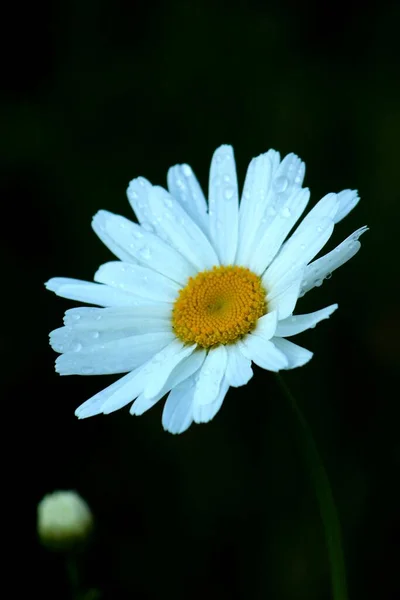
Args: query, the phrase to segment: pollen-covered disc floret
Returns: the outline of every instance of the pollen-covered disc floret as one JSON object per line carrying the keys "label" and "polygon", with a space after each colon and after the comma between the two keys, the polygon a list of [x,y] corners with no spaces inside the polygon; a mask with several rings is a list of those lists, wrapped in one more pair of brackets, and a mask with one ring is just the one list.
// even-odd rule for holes
{"label": "pollen-covered disc floret", "polygon": [[172,315],[173,330],[176,336],[186,343],[197,343],[200,347],[208,348],[223,344],[233,343],[254,329],[258,319],[267,312],[266,297],[266,292],[259,277],[246,268],[238,266],[220,266],[197,274],[195,278],[190,278],[188,284],[180,291],[179,296],[175,302]]}

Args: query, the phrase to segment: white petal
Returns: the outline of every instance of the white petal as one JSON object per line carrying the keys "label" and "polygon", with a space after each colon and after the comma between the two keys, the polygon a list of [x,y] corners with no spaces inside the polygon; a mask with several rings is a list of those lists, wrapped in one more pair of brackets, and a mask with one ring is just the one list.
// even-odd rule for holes
{"label": "white petal", "polygon": [[162,424],[164,429],[174,434],[178,434],[187,430],[193,421],[193,399],[195,387],[194,376],[191,376],[184,381],[170,392],[167,399],[163,410],[162,419]]}
{"label": "white petal", "polygon": [[271,289],[283,278],[287,277],[288,273],[294,273],[299,269],[304,267],[321,249],[326,244],[332,233],[334,226],[332,219],[325,217],[315,219],[306,217],[294,233],[286,243],[265,273],[263,279],[267,288]]}
{"label": "white petal", "polygon": [[313,353],[306,349],[283,338],[273,338],[273,342],[278,349],[287,357],[288,365],[284,368],[290,369],[302,366],[308,362],[313,357]]}
{"label": "white petal", "polygon": [[154,218],[153,223],[154,227],[158,235],[164,239],[192,264],[198,270],[210,269],[214,266],[219,264],[219,260],[215,251],[207,237],[175,199],[163,188],[158,186],[154,186],[149,193],[149,206]]}
{"label": "white petal", "polygon": [[138,177],[130,182],[126,192],[130,204],[139,222],[150,230],[152,229],[151,223],[152,219],[148,204],[148,195],[149,191],[152,187],[151,183],[143,177]]}
{"label": "white petal", "polygon": [[291,316],[283,320],[278,323],[275,335],[279,337],[289,337],[300,333],[308,329],[315,327],[317,323],[325,319],[329,318],[332,313],[338,308],[338,304],[334,304],[323,309],[308,314]]}
{"label": "white petal", "polygon": [[135,261],[166,276],[184,286],[189,277],[195,275],[197,271],[186,259],[170,245],[151,232],[123,217],[105,211],[101,211],[94,217],[94,221],[100,219],[105,232],[131,255]]}
{"label": "white petal", "polygon": [[[293,210],[293,218],[298,211],[297,219],[306,205],[297,207],[293,203],[293,196],[297,196],[303,182],[305,170],[305,166],[295,154],[289,154],[279,164],[280,156],[273,149],[265,154],[258,157],[251,162],[246,177],[240,209],[240,238],[237,259],[237,264],[248,266],[263,238],[279,215],[290,218],[287,212]],[[296,222],[293,219],[292,226]]]}
{"label": "white petal", "polygon": [[287,318],[294,310],[300,294],[300,290],[303,279],[303,272],[302,268],[295,276],[291,276],[290,272],[283,278],[275,284],[269,283],[268,280],[268,272],[263,278],[263,283],[267,291],[267,296],[266,296],[268,308],[271,311],[277,311],[279,320]]}
{"label": "white petal", "polygon": [[144,397],[151,398],[157,395],[163,388],[166,382],[174,369],[195,350],[197,344],[188,345],[184,345],[180,340],[176,340],[168,346],[168,352],[163,352],[163,356],[158,359],[158,366],[156,376],[148,381],[144,390]]}
{"label": "white petal", "polygon": [[159,333],[149,333],[89,346],[73,351],[67,352],[56,359],[56,371],[62,375],[69,375],[74,374],[89,375],[123,373],[130,371],[142,364],[176,338],[172,332],[163,332]]}
{"label": "white petal", "polygon": [[77,301],[104,306],[125,307],[130,306],[134,307],[138,302],[135,296],[121,290],[105,285],[67,278],[56,278],[51,279],[45,284],[47,289],[54,292],[59,296]]}
{"label": "white petal", "polygon": [[337,212],[335,216],[335,223],[337,223],[347,216],[352,209],[357,205],[360,199],[357,190],[346,189],[338,194],[339,203],[339,207]]}
{"label": "white petal", "polygon": [[170,323],[172,314],[171,305],[166,303],[145,303],[134,307],[111,307],[107,308],[85,307],[80,307],[66,310],[64,318],[64,324],[77,330],[96,330],[101,332],[113,329],[117,330],[132,327],[138,327],[140,322],[157,321]]}
{"label": "white petal", "polygon": [[[127,404],[135,398],[138,392],[137,379],[137,375],[140,371],[140,366],[139,368],[121,378],[109,386],[86,401],[76,409],[75,414],[79,419],[85,418],[100,414],[103,412],[103,408],[116,392],[120,391],[118,398],[120,400],[119,404],[119,408]],[[123,398],[128,398],[123,404],[121,402]],[[117,403],[113,402],[113,406],[117,406]]]}
{"label": "white petal", "polygon": [[96,234],[104,244],[104,245],[110,249],[113,254],[121,260],[126,262],[135,263],[137,262],[128,249],[124,247],[119,245],[118,241],[108,234],[105,229],[105,224],[107,219],[107,215],[111,214],[106,211],[99,211],[95,216],[92,221],[92,228]]}
{"label": "white petal", "polygon": [[172,389],[179,385],[194,373],[197,372],[203,363],[206,355],[206,352],[202,350],[197,350],[186,358],[181,361],[172,371],[163,386],[157,394],[149,398],[143,393],[140,394],[134,403],[130,410],[132,415],[140,415],[152,407]]}
{"label": "white petal", "polygon": [[255,330],[252,333],[259,336],[264,338],[265,340],[269,340],[274,336],[277,325],[277,320],[278,316],[277,311],[272,311],[258,319]]}
{"label": "white petal", "polygon": [[209,220],[210,234],[222,265],[228,265],[234,263],[237,248],[239,208],[238,207],[238,188],[236,170],[232,146],[224,145],[218,148],[215,152],[212,159],[210,171],[209,190]]}
{"label": "white petal", "polygon": [[186,164],[173,166],[169,169],[167,178],[168,184],[168,188],[172,196],[177,200],[187,213],[208,237],[209,231],[207,209],[207,204],[202,190],[190,166]]}
{"label": "white petal", "polygon": [[266,225],[262,236],[251,255],[248,261],[248,265],[251,270],[261,275],[269,265],[281,247],[285,239],[303,212],[309,201],[310,193],[308,189],[301,189],[290,195],[286,202],[282,205],[279,211],[269,225]]}
{"label": "white petal", "polygon": [[326,278],[336,269],[345,263],[357,253],[361,246],[358,239],[368,228],[363,226],[352,234],[332,251],[311,263],[305,269],[303,282],[301,288],[301,295],[303,295],[315,286],[320,286],[325,278]]}
{"label": "white petal", "polygon": [[320,219],[326,217],[331,219],[336,222],[335,218],[337,214],[340,204],[339,196],[335,193],[328,193],[320,200],[317,203],[306,216],[303,220],[301,225],[305,227],[310,220],[316,219]]}
{"label": "white petal", "polygon": [[246,356],[259,366],[267,370],[276,372],[282,369],[287,368],[288,362],[284,354],[278,350],[272,342],[273,341],[267,341],[260,337],[255,335],[249,334],[243,340],[238,343],[244,355]]}
{"label": "white petal", "polygon": [[110,262],[101,266],[96,273],[94,277],[95,281],[119,288],[142,298],[148,299],[161,302],[174,302],[180,290],[180,286],[175,282],[151,269],[138,265],[130,264],[122,262]]}
{"label": "white petal", "polygon": [[202,404],[201,402],[200,404],[196,402],[196,394],[195,392],[193,403],[193,418],[196,423],[205,423],[211,421],[217,413],[221,407],[227,392],[229,388],[229,384],[224,376],[219,389],[218,395],[212,403]]}
{"label": "white petal", "polygon": [[227,362],[227,352],[224,345],[221,345],[216,348],[209,351],[205,360],[199,372],[194,397],[194,407],[211,403],[215,400],[218,394],[222,379],[225,373]]}
{"label": "white petal", "polygon": [[251,366],[251,360],[244,356],[237,344],[226,345],[228,355],[226,371],[226,379],[230,386],[237,387],[247,384],[253,375],[253,372]]}
{"label": "white petal", "polygon": [[80,324],[72,326],[65,326],[55,330],[50,333],[50,345],[56,352],[63,353],[72,351],[76,352],[93,345],[104,344],[111,341],[135,336],[141,334],[168,332],[172,333],[172,329],[170,321],[166,319],[142,318],[138,317],[135,319],[131,319],[124,322],[122,318],[119,323],[110,319],[107,326],[102,328],[86,327]]}

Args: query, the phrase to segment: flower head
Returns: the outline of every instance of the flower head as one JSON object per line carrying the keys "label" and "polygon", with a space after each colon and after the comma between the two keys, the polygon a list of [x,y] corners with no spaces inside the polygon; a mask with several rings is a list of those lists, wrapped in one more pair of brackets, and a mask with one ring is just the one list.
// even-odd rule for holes
{"label": "flower head", "polygon": [[75,491],[57,491],[47,495],[39,503],[37,509],[37,528],[40,539],[46,545],[54,549],[67,550],[75,547],[87,538],[92,528],[93,520],[92,514],[86,502]]}
{"label": "flower head", "polygon": [[56,362],[56,370],[63,375],[128,373],[122,378],[81,405],[75,413],[80,418],[110,413],[132,402],[130,413],[139,416],[168,394],[162,417],[163,428],[174,433],[184,432],[193,421],[198,423],[210,421],[219,410],[229,388],[245,385],[253,375],[252,362],[269,371],[300,367],[310,360],[312,353],[287,339],[329,317],[338,308],[336,304],[309,314],[293,315],[298,299],[352,257],[360,247],[359,237],[368,228],[362,227],[324,256],[313,260],[329,239],[336,223],[346,216],[359,201],[357,193],[351,190],[328,194],[318,202],[289,236],[308,204],[310,192],[302,187],[305,171],[304,163],[293,153],[282,159],[274,149],[252,160],[249,166],[240,203],[233,152],[231,146],[221,146],[214,154],[211,165],[208,203],[189,165],[177,165],[168,171],[168,191],[140,177],[131,182],[126,192],[139,224],[106,211],[97,212],[92,223],[94,231],[119,260],[102,265],[94,276],[95,283],[63,278],[53,278],[45,285],[59,296],[95,305],[103,308],[74,308],[66,312],[63,327],[50,333],[50,344],[60,355]]}

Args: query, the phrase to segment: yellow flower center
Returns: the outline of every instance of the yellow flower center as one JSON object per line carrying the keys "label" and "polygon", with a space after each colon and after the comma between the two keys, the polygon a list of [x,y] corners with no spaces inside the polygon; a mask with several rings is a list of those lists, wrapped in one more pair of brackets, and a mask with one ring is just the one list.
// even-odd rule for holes
{"label": "yellow flower center", "polygon": [[245,267],[235,266],[220,266],[207,271],[199,272],[195,277],[190,278],[186,286],[180,290],[179,295],[174,304],[172,316],[172,325],[176,336],[185,343],[195,343],[204,348],[225,344],[233,343],[254,329],[259,318],[267,312],[266,293],[260,278]]}

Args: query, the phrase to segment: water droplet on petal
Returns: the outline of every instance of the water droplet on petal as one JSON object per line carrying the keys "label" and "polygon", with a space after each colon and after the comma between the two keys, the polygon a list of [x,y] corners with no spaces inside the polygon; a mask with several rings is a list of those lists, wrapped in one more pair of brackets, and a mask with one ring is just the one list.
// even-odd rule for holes
{"label": "water droplet on petal", "polygon": [[275,179],[273,183],[273,187],[274,191],[280,193],[285,191],[288,186],[288,182],[289,183],[287,178],[283,176],[280,176]]}
{"label": "water droplet on petal", "polygon": [[300,246],[300,250],[304,251],[306,249],[306,245],[305,244],[301,244]]}
{"label": "water droplet on petal", "polygon": [[140,249],[139,252],[140,257],[146,260],[149,260],[151,257],[151,252],[149,248],[148,247],[144,247]]}
{"label": "water droplet on petal", "polygon": [[81,316],[78,314],[74,314],[73,313],[72,318],[76,321],[80,320]]}
{"label": "water droplet on petal", "polygon": [[332,273],[327,273],[327,276],[326,274],[325,279],[331,279],[332,275]]}
{"label": "water droplet on petal", "polygon": [[100,335],[100,334],[98,331],[94,331],[92,334],[92,336],[94,339],[98,339]]}
{"label": "water droplet on petal", "polygon": [[283,207],[281,211],[281,216],[285,218],[289,218],[291,216],[291,212],[289,208],[286,206],[287,207]]}
{"label": "water droplet on petal", "polygon": [[95,317],[95,321],[96,320],[98,321],[102,319],[102,315],[98,315]]}
{"label": "water droplet on petal", "polygon": [[82,344],[78,342],[73,344],[71,349],[72,349],[73,352],[79,352],[82,348]]}
{"label": "water droplet on petal", "polygon": [[137,199],[138,197],[138,193],[136,191],[132,191],[131,194],[133,199]]}
{"label": "water droplet on petal", "polygon": [[320,226],[316,226],[318,227],[316,229],[318,233],[321,233],[323,230],[324,229]]}
{"label": "water droplet on petal", "polygon": [[323,281],[323,279],[316,279],[315,281],[315,285],[316,287],[320,287],[322,285]]}
{"label": "water droplet on petal", "polygon": [[224,196],[226,200],[230,200],[234,197],[235,193],[235,189],[233,186],[229,186],[225,188],[224,192]]}
{"label": "water droplet on petal", "polygon": [[231,181],[231,177],[228,175],[224,175],[223,180],[225,181],[223,182],[229,183]]}

